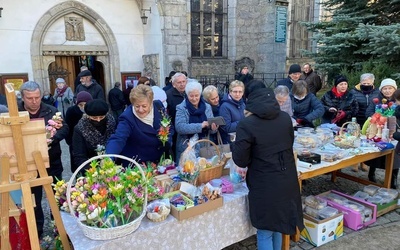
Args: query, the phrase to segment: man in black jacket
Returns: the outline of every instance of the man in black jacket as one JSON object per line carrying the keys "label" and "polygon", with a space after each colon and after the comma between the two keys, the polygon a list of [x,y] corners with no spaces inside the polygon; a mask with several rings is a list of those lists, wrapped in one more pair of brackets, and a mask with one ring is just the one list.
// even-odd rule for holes
{"label": "man in black jacket", "polygon": [[300,78],[300,80],[305,80],[307,83],[307,85],[309,92],[314,94],[315,95],[322,87],[322,82],[320,76],[314,71],[309,63],[305,63],[303,66],[303,72]]}
{"label": "man in black jacket", "polygon": [[[168,113],[171,118],[171,124],[175,127],[176,106],[180,104],[185,98],[185,89],[187,82],[187,77],[182,73],[176,73],[176,74],[172,76],[171,80],[172,84],[173,87],[166,91],[167,99],[167,107]],[[176,155],[176,146],[177,134],[176,132],[173,136],[173,143],[172,147],[173,155]]]}
{"label": "man in black jacket", "polygon": [[121,84],[120,82],[116,82],[113,89],[110,90],[108,96],[108,100],[110,104],[113,115],[116,122],[118,122],[118,118],[120,114],[121,115],[125,108],[125,102],[123,93],[121,89],[120,88]]}
{"label": "man in black jacket", "polygon": [[[59,111],[54,107],[41,102],[41,91],[39,86],[36,82],[28,81],[23,84],[20,89],[22,100],[18,107],[19,111],[28,111],[29,113],[30,119],[34,119],[43,118],[45,123],[48,124],[48,121]],[[46,169],[49,176],[53,176],[53,183],[57,182],[56,178],[60,180],[62,179],[63,166],[61,159],[61,153],[60,141],[66,138],[69,130],[67,124],[63,121],[58,121],[55,127],[57,131],[53,137],[48,149],[50,168]],[[36,207],[34,208],[39,238],[43,232],[44,216],[41,204],[42,196],[42,186],[32,187],[32,191],[35,196]]]}
{"label": "man in black jacket", "polygon": [[88,70],[84,70],[77,76],[80,78],[81,84],[79,84],[75,90],[75,97],[79,92],[84,91],[86,91],[90,93],[93,99],[100,99],[105,100],[104,90],[103,89],[101,85],[97,83],[93,78],[92,80],[92,75],[90,71]]}
{"label": "man in black jacket", "polygon": [[238,80],[244,83],[245,85],[252,80],[253,80],[253,76],[251,75],[249,71],[248,66],[243,66],[240,70],[240,71],[235,74],[235,80]]}
{"label": "man in black jacket", "polygon": [[299,64],[292,64],[289,69],[288,76],[287,78],[280,80],[277,82],[277,86],[279,85],[283,85],[288,87],[289,91],[291,91],[294,82],[295,82],[299,80],[301,75],[301,68]]}

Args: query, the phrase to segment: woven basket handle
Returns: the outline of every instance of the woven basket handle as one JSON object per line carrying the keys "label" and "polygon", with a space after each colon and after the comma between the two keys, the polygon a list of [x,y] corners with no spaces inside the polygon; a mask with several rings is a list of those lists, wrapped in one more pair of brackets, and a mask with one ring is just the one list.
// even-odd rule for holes
{"label": "woven basket handle", "polygon": [[198,143],[203,142],[205,142],[214,146],[216,150],[217,154],[219,158],[220,159],[221,159],[221,155],[220,151],[218,147],[215,143],[208,139],[202,139],[198,140],[194,143],[193,143],[192,147],[193,146]]}
{"label": "woven basket handle", "polygon": [[[89,163],[95,160],[103,158],[117,158],[125,160],[130,162],[138,168],[143,180],[147,179],[146,178],[145,174],[142,168],[136,161],[132,159],[122,155],[110,154],[103,154],[105,155],[101,155],[95,156],[82,163],[75,171],[71,177],[67,184],[67,189],[66,193],[68,206],[70,211],[70,213],[74,218],[75,216],[71,202],[71,186],[80,170],[84,167]],[[145,187],[145,191],[144,210],[147,206],[147,187]]]}
{"label": "woven basket handle", "polygon": [[[351,123],[355,123],[351,121],[347,121],[349,122],[345,122],[341,127],[340,132],[339,130],[339,135],[343,135],[343,131],[346,125],[350,124]],[[355,126],[359,129],[357,129],[358,131],[357,130],[358,135],[360,135],[360,131],[359,126]]]}

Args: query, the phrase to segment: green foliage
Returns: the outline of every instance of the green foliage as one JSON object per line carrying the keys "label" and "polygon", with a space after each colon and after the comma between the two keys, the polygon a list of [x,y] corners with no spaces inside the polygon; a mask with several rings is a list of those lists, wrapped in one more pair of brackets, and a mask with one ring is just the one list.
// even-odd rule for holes
{"label": "green foliage", "polygon": [[[398,59],[400,55],[400,0],[381,0],[377,1],[363,0],[327,0],[322,4],[325,10],[329,10],[331,14],[318,23],[302,23],[305,27],[314,34],[313,39],[318,43],[318,49],[316,53],[309,52],[305,52],[305,55],[311,57],[316,63],[316,67],[320,71],[326,71],[330,83],[336,74],[337,76],[341,71],[347,73],[351,85],[358,83],[360,74],[366,72],[372,72],[377,76],[377,80],[381,81],[381,77],[388,77],[400,71],[400,62]],[[382,72],[374,69],[379,67]]]}
{"label": "green foliage", "polygon": [[375,75],[375,87],[379,87],[381,81],[386,78],[392,78],[398,82],[399,82],[400,78],[396,73],[398,72],[397,68],[390,65],[386,63],[380,63],[374,60],[370,60],[360,64],[356,67],[352,69],[344,68],[339,72],[348,78],[349,89],[352,88],[360,82],[360,76],[364,73],[371,73]]}

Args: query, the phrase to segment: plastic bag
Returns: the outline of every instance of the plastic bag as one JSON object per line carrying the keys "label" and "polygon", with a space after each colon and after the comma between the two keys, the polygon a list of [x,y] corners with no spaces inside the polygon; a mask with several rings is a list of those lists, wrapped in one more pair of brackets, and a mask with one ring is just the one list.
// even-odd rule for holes
{"label": "plastic bag", "polygon": [[197,159],[195,146],[197,141],[198,141],[198,137],[196,133],[194,136],[189,139],[188,146],[184,152],[182,154],[180,158],[178,172],[179,170],[179,177],[183,180],[188,182],[192,184],[194,184],[199,174],[199,167],[197,163]]}
{"label": "plastic bag", "polygon": [[227,162],[227,164],[230,168],[230,179],[232,183],[236,184],[244,181],[246,177],[247,171],[247,167],[245,168],[241,168],[237,166],[234,162],[232,158]]}

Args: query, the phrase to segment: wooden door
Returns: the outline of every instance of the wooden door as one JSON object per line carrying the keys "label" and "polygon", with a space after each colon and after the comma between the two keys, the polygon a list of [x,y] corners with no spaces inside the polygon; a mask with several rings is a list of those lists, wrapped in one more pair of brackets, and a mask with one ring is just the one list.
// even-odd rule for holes
{"label": "wooden door", "polygon": [[55,58],[55,62],[54,62],[50,64],[48,69],[50,81],[50,90],[51,94],[54,94],[54,91],[56,87],[56,79],[60,77],[64,79],[68,86],[74,91],[75,85],[74,87],[74,82],[76,77],[78,73],[76,70],[75,61],[75,57],[71,56],[56,56]]}

